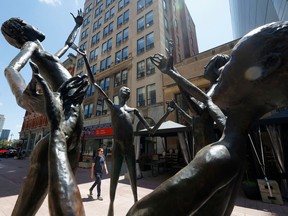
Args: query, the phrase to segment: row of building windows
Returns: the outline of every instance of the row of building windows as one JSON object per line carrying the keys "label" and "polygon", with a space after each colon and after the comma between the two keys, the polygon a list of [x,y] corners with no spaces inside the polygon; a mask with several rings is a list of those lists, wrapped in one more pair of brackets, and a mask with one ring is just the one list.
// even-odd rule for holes
{"label": "row of building windows", "polygon": [[[144,87],[138,88],[136,92],[137,102],[137,106],[139,107],[147,105],[151,105],[156,104],[156,87],[155,82],[154,84],[148,85]],[[105,115],[107,114],[107,107],[108,109],[106,102],[100,97],[99,97],[96,102],[96,109],[95,114],[96,116]],[[85,119],[90,118],[92,117],[93,113],[94,104],[92,103],[84,105],[84,117]],[[116,94],[113,98],[113,103],[118,104],[119,104],[119,99],[117,95]],[[105,86],[106,78],[103,82],[102,86],[106,87]],[[100,84],[101,86],[101,82],[100,80]]]}
{"label": "row of building windows", "polygon": [[138,55],[144,52],[145,52],[145,48],[146,50],[146,51],[152,48],[154,47],[154,32],[152,32],[150,33],[145,36],[144,36],[137,40],[137,53]]}

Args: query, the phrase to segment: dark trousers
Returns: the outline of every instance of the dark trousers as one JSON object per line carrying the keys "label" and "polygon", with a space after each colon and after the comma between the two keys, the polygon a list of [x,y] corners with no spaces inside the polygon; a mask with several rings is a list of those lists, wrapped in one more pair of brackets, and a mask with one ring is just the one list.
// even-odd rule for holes
{"label": "dark trousers", "polygon": [[97,184],[97,196],[98,198],[101,194],[101,187],[102,173],[95,173],[95,181],[91,187],[90,189],[91,193]]}

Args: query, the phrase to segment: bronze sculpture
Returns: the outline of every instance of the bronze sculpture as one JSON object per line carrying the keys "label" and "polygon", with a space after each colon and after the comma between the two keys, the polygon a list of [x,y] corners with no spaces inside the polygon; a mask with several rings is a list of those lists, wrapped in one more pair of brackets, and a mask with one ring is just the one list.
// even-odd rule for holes
{"label": "bronze sculpture", "polygon": [[50,215],[85,215],[84,209],[79,189],[68,159],[66,137],[66,127],[73,127],[77,122],[79,113],[77,110],[81,105],[85,95],[85,92],[88,86],[87,76],[77,76],[71,78],[62,84],[56,93],[52,92],[47,83],[39,73],[38,68],[35,64],[30,63],[34,73],[33,76],[37,81],[41,87],[45,100],[46,111],[50,124],[50,132],[48,152],[48,199]]}
{"label": "bronze sculpture", "polygon": [[[27,86],[20,72],[29,60],[33,61],[39,69],[39,73],[41,74],[51,87],[55,93],[64,82],[71,78],[70,74],[61,64],[59,58],[67,51],[69,47],[73,47],[77,32],[83,21],[82,11],[80,10],[75,18],[73,14],[72,15],[75,21],[75,26],[68,38],[63,48],[53,55],[45,51],[41,43],[45,38],[44,34],[34,27],[18,18],[12,18],[3,23],[1,29],[3,35],[10,44],[20,50],[14,59],[10,63],[5,70],[5,75],[10,85],[11,90],[15,96],[18,105],[30,112],[36,112],[47,115],[46,111],[43,94],[39,94],[36,83],[36,78],[32,77],[31,81]],[[48,188],[48,157],[49,135],[45,135],[37,144],[32,151],[30,158],[30,164],[27,176],[20,190],[12,215],[21,215],[25,212],[26,215],[34,215],[41,205],[46,196]],[[76,123],[71,124],[69,115],[65,124],[68,124],[63,129],[66,135],[69,163],[74,174],[78,165],[80,138],[83,125],[82,106],[74,107],[73,113],[77,116]]]}
{"label": "bronze sculpture", "polygon": [[114,142],[112,152],[112,166],[110,184],[110,202],[109,206],[108,215],[110,216],[114,215],[114,203],[116,191],[117,186],[123,160],[127,161],[126,162],[129,174],[130,182],[134,198],[134,202],[137,202],[138,198],[137,193],[136,165],[134,143],[134,136],[132,120],[130,113],[135,114],[139,120],[144,126],[150,134],[154,134],[161,124],[166,118],[173,109],[170,107],[167,108],[167,111],[155,126],[151,127],[138,110],[137,108],[133,108],[129,107],[126,103],[130,96],[130,89],[124,86],[119,89],[118,98],[119,96],[119,105],[113,103],[105,92],[95,81],[93,74],[89,65],[85,51],[77,49],[78,53],[82,55],[87,69],[89,78],[91,83],[95,86],[103,97],[107,104],[111,112],[111,119],[113,131],[113,138]]}
{"label": "bronze sculpture", "polygon": [[[275,22],[258,28],[245,35],[235,46],[232,51],[231,57],[222,70],[221,75],[212,95],[213,101],[227,113],[227,119],[224,131],[220,140],[201,149],[190,163],[175,175],[163,183],[151,193],[136,203],[130,210],[127,215],[216,215],[230,215],[233,209],[238,190],[243,176],[247,137],[250,126],[264,114],[274,109],[288,105],[287,85],[288,75],[288,52],[288,22]],[[190,88],[190,85],[185,78],[177,74],[172,70],[168,70],[168,74],[174,77],[183,88]],[[207,100],[200,95],[197,99]]]}
{"label": "bronze sculpture", "polygon": [[[223,131],[226,119],[226,118],[222,111],[215,106],[212,101],[207,99],[213,93],[214,87],[217,82],[217,79],[221,73],[221,67],[229,60],[229,56],[220,54],[218,54],[212,58],[204,68],[204,77],[210,81],[212,85],[207,94],[207,95],[196,86],[188,81],[187,81],[189,88],[182,86],[176,78],[175,81],[178,86],[183,99],[188,106],[190,111],[194,114],[193,120],[176,102],[172,100],[170,104],[182,114],[186,122],[192,126],[193,132],[193,137],[195,144],[195,149],[194,153],[196,153],[205,146],[209,144],[218,140],[215,134],[214,129],[214,122],[216,122],[216,125],[221,132]],[[167,57],[159,53],[152,56],[150,58],[153,64],[163,73],[168,73],[170,69],[174,71],[173,75],[174,74],[179,74],[179,73],[174,66],[173,61],[173,42],[169,40],[169,48],[165,50],[167,53]],[[172,80],[175,77],[171,76]]]}

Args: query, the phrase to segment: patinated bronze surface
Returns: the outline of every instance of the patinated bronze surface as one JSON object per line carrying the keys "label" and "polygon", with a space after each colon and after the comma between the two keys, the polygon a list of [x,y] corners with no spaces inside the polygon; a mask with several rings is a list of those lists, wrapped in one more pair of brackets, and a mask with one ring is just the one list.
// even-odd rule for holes
{"label": "patinated bronze surface", "polygon": [[126,103],[130,96],[130,89],[124,86],[119,89],[118,98],[119,96],[119,105],[113,103],[103,89],[95,82],[94,77],[85,52],[77,49],[78,52],[83,56],[91,83],[94,85],[103,97],[107,104],[111,112],[111,117],[113,132],[113,140],[114,140],[112,152],[112,167],[110,181],[110,201],[108,213],[109,216],[114,216],[114,203],[116,190],[123,161],[124,159],[126,162],[129,174],[130,182],[134,198],[134,202],[137,202],[138,198],[137,193],[136,162],[135,158],[134,139],[133,124],[132,120],[131,113],[135,115],[148,131],[151,134],[155,133],[161,124],[166,118],[174,109],[170,107],[167,108],[167,111],[155,126],[151,127],[145,119],[138,110],[139,109],[129,107]]}
{"label": "patinated bronze surface", "polygon": [[[3,23],[1,29],[3,35],[7,41],[13,46],[19,49],[19,53],[12,60],[5,70],[5,75],[15,96],[18,105],[30,112],[35,112],[47,115],[45,104],[45,98],[43,94],[39,94],[36,83],[37,76],[32,78],[27,86],[21,74],[21,70],[30,59],[39,68],[39,72],[44,78],[55,93],[65,81],[71,78],[70,74],[62,65],[59,59],[73,44],[77,32],[83,21],[82,11],[78,11],[78,16],[76,17],[72,14],[75,21],[75,26],[68,38],[63,48],[54,55],[45,51],[41,43],[45,39],[45,35],[29,24],[18,18],[12,18]],[[32,151],[30,158],[30,164],[27,176],[20,190],[12,215],[34,215],[41,205],[47,194],[47,190],[51,192],[51,186],[49,183],[54,175],[60,177],[61,181],[69,176],[59,176],[61,168],[57,166],[58,169],[52,170],[48,168],[51,164],[49,152],[49,134],[39,141]],[[67,157],[61,159],[62,162],[66,160],[67,166],[71,166],[72,172],[75,172],[78,165],[79,152],[80,148],[80,137],[83,126],[82,106],[76,106],[64,112],[66,120],[61,131],[65,134],[67,146]],[[78,198],[71,196],[67,201],[65,197],[60,201],[63,203],[75,202],[75,208],[79,208],[79,212],[84,212],[82,204],[78,203]],[[68,186],[60,182],[60,187],[65,191],[69,190]],[[51,213],[56,211],[56,206],[49,202]],[[61,193],[52,193],[56,200],[61,197]],[[63,100],[71,101],[66,95]],[[72,175],[68,178],[74,178]]]}
{"label": "patinated bronze surface", "polygon": [[39,73],[38,68],[35,64],[30,63],[34,72],[33,76],[41,86],[45,100],[45,105],[47,114],[50,124],[50,140],[48,148],[48,196],[49,210],[51,215],[85,215],[80,192],[78,188],[76,180],[70,165],[67,152],[66,133],[68,126],[68,130],[76,125],[79,117],[79,110],[85,95],[88,85],[88,81],[86,80],[86,76],[80,77],[81,76],[72,77],[62,84],[56,93],[51,91],[51,90],[47,83]]}
{"label": "patinated bronze surface", "polygon": [[[288,69],[288,22],[278,22],[262,26],[245,35],[234,47],[229,61],[224,65],[218,82],[211,96],[216,105],[227,112],[227,120],[222,137],[219,141],[206,146],[200,150],[191,162],[174,176],[167,180],[151,193],[136,203],[130,210],[127,215],[194,215],[209,216],[230,215],[232,211],[243,174],[246,151],[246,142],[249,129],[252,123],[271,110],[288,105]],[[168,70],[167,74],[174,78],[179,85],[186,89],[190,86],[186,79],[172,70]],[[205,100],[211,101],[211,97],[207,95],[194,94],[195,98],[205,103]]]}

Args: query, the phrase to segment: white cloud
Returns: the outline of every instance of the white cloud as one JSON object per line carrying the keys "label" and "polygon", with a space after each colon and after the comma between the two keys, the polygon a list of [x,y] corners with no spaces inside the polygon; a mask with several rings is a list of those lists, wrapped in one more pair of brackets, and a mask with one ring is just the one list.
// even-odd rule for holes
{"label": "white cloud", "polygon": [[62,4],[61,0],[40,0],[38,1],[46,4],[55,6],[60,5]]}
{"label": "white cloud", "polygon": [[4,105],[2,104],[4,103],[0,102],[0,107]]}

